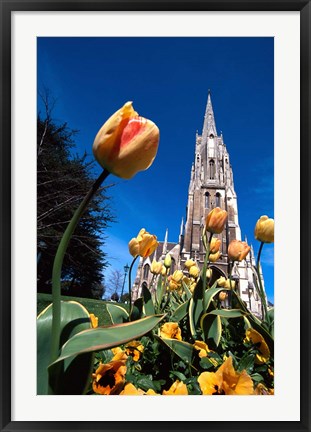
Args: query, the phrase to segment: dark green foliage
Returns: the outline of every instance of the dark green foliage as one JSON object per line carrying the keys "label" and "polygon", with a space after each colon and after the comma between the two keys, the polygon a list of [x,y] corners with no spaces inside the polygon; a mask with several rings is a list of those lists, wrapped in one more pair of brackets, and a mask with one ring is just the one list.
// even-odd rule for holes
{"label": "dark green foliage", "polygon": [[[51,119],[48,109],[45,118],[38,117],[37,122],[37,230],[38,271],[37,275],[38,283],[38,292],[51,292],[51,278],[53,262],[56,251],[64,231],[73,214],[94,181],[94,175],[92,174],[93,162],[87,162],[86,156],[73,156],[71,151],[74,146],[74,138],[76,131],[71,130],[66,123],[59,125]],[[103,234],[109,222],[113,220],[108,199],[104,187],[97,194],[84,214],[72,237],[65,256],[62,272],[62,294],[84,297],[96,298],[100,299],[104,293],[103,276],[103,269],[107,266],[106,255],[102,250],[103,242]]]}

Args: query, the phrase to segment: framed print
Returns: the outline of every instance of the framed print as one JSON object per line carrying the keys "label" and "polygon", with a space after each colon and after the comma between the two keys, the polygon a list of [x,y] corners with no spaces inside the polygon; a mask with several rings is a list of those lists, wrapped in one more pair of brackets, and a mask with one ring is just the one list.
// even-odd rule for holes
{"label": "framed print", "polygon": [[242,1],[166,2],[17,2],[1,1],[2,54],[1,227],[2,326],[1,331],[1,430],[223,430],[310,430],[309,410],[310,392],[309,250],[310,32],[310,1]]}

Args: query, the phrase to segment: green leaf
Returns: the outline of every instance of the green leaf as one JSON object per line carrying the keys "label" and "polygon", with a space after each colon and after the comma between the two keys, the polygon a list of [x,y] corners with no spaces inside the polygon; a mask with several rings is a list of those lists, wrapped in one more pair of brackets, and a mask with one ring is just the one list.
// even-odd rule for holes
{"label": "green leaf", "polygon": [[207,344],[211,339],[215,344],[217,346],[218,346],[220,341],[222,330],[222,325],[220,316],[216,315],[206,314],[204,314],[201,319],[201,320],[200,324],[204,335],[205,341]]}
{"label": "green leaf", "polygon": [[[93,363],[93,356],[89,354],[81,358],[71,359],[71,361],[60,365],[58,372],[59,380],[57,383],[54,376],[49,377],[48,368],[50,361],[50,355],[52,324],[52,303],[40,313],[37,319],[37,395],[46,395],[49,393],[49,378],[52,388],[59,394],[82,394],[90,379],[90,375]],[[76,302],[71,301],[67,302],[61,302],[61,324],[60,328],[61,332],[60,343],[63,344],[70,338],[77,333],[91,328],[91,325],[88,311],[80,304]],[[79,380],[72,376],[74,369],[79,375]]]}
{"label": "green leaf", "polygon": [[171,316],[171,319],[169,319],[173,322],[178,322],[183,319],[186,315],[188,311],[190,300],[189,298],[188,300],[179,306],[174,312]]}
{"label": "green leaf", "polygon": [[263,382],[264,380],[263,376],[262,375],[258,373],[255,373],[251,375],[252,380],[259,383],[259,382]]}
{"label": "green leaf", "polygon": [[245,315],[245,311],[244,313],[242,312],[238,309],[217,309],[208,313],[207,315],[217,315],[224,318],[236,318],[241,317]]}
{"label": "green leaf", "polygon": [[192,294],[188,287],[186,283],[182,280],[182,285],[185,293],[187,297],[187,299],[188,299],[192,298]]}
{"label": "green leaf", "polygon": [[141,390],[147,391],[150,389],[156,391],[156,389],[153,383],[152,379],[149,378],[145,376],[141,376],[143,377],[138,378],[136,382],[137,387],[143,389]]}
{"label": "green leaf", "polygon": [[213,299],[219,292],[224,291],[229,291],[222,287],[215,288],[215,284],[214,283],[213,287],[205,291],[205,300],[206,308],[205,312],[209,308],[210,304]]}
{"label": "green leaf", "polygon": [[156,296],[157,302],[160,308],[161,305],[164,289],[163,285],[164,283],[162,275],[159,275],[157,286]]}
{"label": "green leaf", "polygon": [[238,371],[241,372],[244,370],[249,374],[253,371],[255,358],[255,354],[253,353],[246,353],[241,359],[238,365]]}
{"label": "green leaf", "polygon": [[88,352],[94,352],[115,347],[130,341],[141,337],[150,331],[163,319],[165,315],[155,315],[150,317],[146,317],[135,321],[108,327],[101,327],[83,331],[69,339],[66,344],[62,347],[61,354],[54,364],[69,357]]}
{"label": "green leaf", "polygon": [[139,320],[141,317],[142,319],[143,308],[144,302],[142,297],[140,297],[136,299],[133,304],[132,309],[130,316],[130,321],[132,321]]}
{"label": "green leaf", "polygon": [[205,370],[208,370],[215,367],[213,363],[212,363],[208,357],[203,357],[202,359],[201,357],[200,364],[201,368]]}
{"label": "green leaf", "polygon": [[144,303],[143,307],[144,313],[144,314],[148,316],[153,315],[155,314],[155,310],[150,291],[145,285],[146,284],[142,284],[142,295]]}
{"label": "green leaf", "polygon": [[126,309],[114,303],[106,303],[107,312],[108,312],[112,324],[121,324],[128,321],[129,317],[129,315]]}
{"label": "green leaf", "polygon": [[179,378],[177,379],[183,382],[186,381],[187,378],[186,377],[183,373],[176,371],[172,371],[171,370],[170,375],[172,378],[175,377]]}
{"label": "green leaf", "polygon": [[194,289],[192,298],[190,299],[189,306],[189,319],[190,331],[193,337],[197,339],[197,334],[199,325],[199,321],[201,316],[203,312],[203,283],[201,279],[200,279]]}
{"label": "green leaf", "polygon": [[192,365],[192,358],[194,349],[193,345],[190,344],[186,342],[168,338],[162,338],[158,336],[155,337],[160,340],[162,343],[168,347],[188,365],[192,366],[194,368]]}

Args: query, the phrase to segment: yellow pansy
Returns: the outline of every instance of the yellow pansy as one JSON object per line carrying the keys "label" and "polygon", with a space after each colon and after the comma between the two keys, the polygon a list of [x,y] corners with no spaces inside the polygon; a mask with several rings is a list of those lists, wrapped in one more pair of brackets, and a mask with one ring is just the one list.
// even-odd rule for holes
{"label": "yellow pansy", "polygon": [[183,382],[176,380],[172,385],[169,390],[163,390],[162,394],[165,395],[188,395],[188,392],[186,384],[183,383]]}
{"label": "yellow pansy", "polygon": [[173,339],[182,340],[181,331],[181,330],[178,325],[178,323],[172,322],[168,322],[161,326],[160,331],[160,336],[163,338],[169,338]]}

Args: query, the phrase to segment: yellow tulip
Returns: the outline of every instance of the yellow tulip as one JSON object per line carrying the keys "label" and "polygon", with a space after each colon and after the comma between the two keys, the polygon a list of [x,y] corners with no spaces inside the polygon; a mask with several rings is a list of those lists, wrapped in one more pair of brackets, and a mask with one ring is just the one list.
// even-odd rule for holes
{"label": "yellow tulip", "polygon": [[190,267],[189,271],[189,275],[193,277],[193,278],[197,278],[198,277],[200,273],[200,269],[195,265],[194,265]]}
{"label": "yellow tulip", "polygon": [[155,274],[156,275],[160,274],[162,270],[163,264],[160,262],[155,261],[157,260],[153,260],[151,266],[151,270],[150,268],[151,273]]}
{"label": "yellow tulip", "polygon": [[209,212],[206,218],[205,225],[205,229],[209,232],[215,234],[220,234],[223,230],[227,220],[228,215],[226,211],[222,210],[218,207],[216,207]]}
{"label": "yellow tulip", "polygon": [[241,261],[245,259],[250,250],[250,247],[246,242],[238,240],[232,240],[229,245],[228,250],[228,256],[230,260],[235,261]]}
{"label": "yellow tulip", "polygon": [[221,244],[221,240],[219,238],[213,237],[210,244],[210,253],[213,254],[217,253],[220,249]]}
{"label": "yellow tulip", "polygon": [[183,280],[183,276],[184,276],[182,271],[181,270],[177,270],[171,275],[171,279],[172,279],[177,283],[181,282],[182,278]]}
{"label": "yellow tulip", "polygon": [[104,124],[96,135],[93,145],[93,152],[96,159],[102,167],[107,169],[111,173],[121,178],[128,179],[132,177],[138,172],[149,168],[153,161],[157,152],[159,140],[159,128],[151,121],[139,116],[132,106],[132,102],[127,102],[124,106],[112,115]]}
{"label": "yellow tulip", "polygon": [[218,252],[214,254],[210,254],[209,257],[209,261],[211,262],[215,262],[219,260],[221,256],[221,252],[219,250]]}
{"label": "yellow tulip", "polygon": [[169,287],[171,291],[176,290],[180,287],[180,283],[179,285],[175,280],[171,279],[169,281]]}
{"label": "yellow tulip", "polygon": [[155,250],[158,246],[157,237],[148,233],[145,229],[141,229],[137,237],[130,240],[129,244],[128,245],[130,254],[134,257],[138,256],[138,255],[144,258],[145,258],[151,255]]}
{"label": "yellow tulip", "polygon": [[186,259],[185,266],[188,270],[190,268],[196,264],[194,260],[190,259],[188,259],[187,261]]}
{"label": "yellow tulip", "polygon": [[274,241],[274,220],[265,215],[260,217],[260,218],[257,222],[255,228],[255,238],[260,241],[266,243],[273,243]]}

